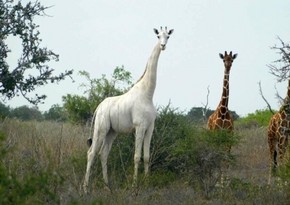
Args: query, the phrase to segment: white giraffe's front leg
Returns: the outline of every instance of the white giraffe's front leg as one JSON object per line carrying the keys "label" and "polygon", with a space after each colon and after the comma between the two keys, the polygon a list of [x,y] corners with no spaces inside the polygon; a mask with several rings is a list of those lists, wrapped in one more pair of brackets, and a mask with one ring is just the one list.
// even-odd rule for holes
{"label": "white giraffe's front leg", "polygon": [[144,134],[145,132],[143,128],[138,127],[137,129],[136,127],[135,146],[134,163],[134,170],[133,183],[133,187],[137,185],[137,181],[138,171],[141,155],[142,147],[144,138]]}
{"label": "white giraffe's front leg", "polygon": [[145,176],[147,176],[149,172],[149,168],[150,154],[150,145],[152,137],[152,135],[154,128],[154,121],[153,121],[147,130],[145,134],[144,141],[143,151],[144,157],[144,164]]}

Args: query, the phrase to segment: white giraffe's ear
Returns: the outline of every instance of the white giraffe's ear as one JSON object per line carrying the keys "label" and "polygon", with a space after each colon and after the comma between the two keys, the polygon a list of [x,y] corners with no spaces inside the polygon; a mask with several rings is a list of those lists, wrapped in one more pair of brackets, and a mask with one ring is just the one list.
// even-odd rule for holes
{"label": "white giraffe's ear", "polygon": [[222,59],[224,59],[224,55],[220,53],[219,52],[219,57]]}
{"label": "white giraffe's ear", "polygon": [[153,29],[156,35],[160,34],[159,33],[159,31],[155,28]]}
{"label": "white giraffe's ear", "polygon": [[172,30],[169,30],[168,34],[171,35],[173,33],[174,29],[170,29]]}
{"label": "white giraffe's ear", "polygon": [[234,54],[232,58],[234,59],[238,56],[237,52],[236,54]]}

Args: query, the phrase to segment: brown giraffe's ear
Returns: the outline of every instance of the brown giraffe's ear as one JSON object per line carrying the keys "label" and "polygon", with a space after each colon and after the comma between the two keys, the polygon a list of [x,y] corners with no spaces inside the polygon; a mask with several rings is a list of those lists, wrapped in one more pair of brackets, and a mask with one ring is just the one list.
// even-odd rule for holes
{"label": "brown giraffe's ear", "polygon": [[239,55],[237,53],[233,55],[232,59],[234,59]]}
{"label": "brown giraffe's ear", "polygon": [[224,59],[224,58],[223,54],[219,53],[219,57],[222,59]]}

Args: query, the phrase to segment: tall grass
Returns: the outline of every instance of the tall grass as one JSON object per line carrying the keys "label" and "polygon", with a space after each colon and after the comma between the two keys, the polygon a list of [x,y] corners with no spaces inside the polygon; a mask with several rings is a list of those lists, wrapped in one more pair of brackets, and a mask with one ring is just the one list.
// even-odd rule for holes
{"label": "tall grass", "polygon": [[[140,174],[139,189],[132,194],[131,186],[133,167],[134,135],[120,136],[114,143],[109,158],[109,177],[112,182],[112,193],[103,188],[101,172],[98,160],[94,165],[90,182],[91,195],[84,195],[81,188],[86,166],[86,155],[87,149],[86,140],[89,135],[89,128],[66,123],[46,122],[24,122],[16,120],[6,120],[0,123],[1,134],[0,195],[0,204],[160,204],[289,204],[289,184],[275,182],[271,186],[267,186],[269,158],[265,128],[254,127],[237,129],[237,135],[241,137],[239,142],[233,144],[231,154],[235,156],[235,161],[225,171],[228,180],[221,186],[215,186],[217,182],[205,181],[206,177],[215,176],[210,170],[219,169],[226,155],[223,151],[218,149],[219,140],[211,141],[212,137],[205,131],[197,127],[187,126],[185,121],[179,125],[182,131],[174,130],[171,125],[180,122],[169,114],[165,124],[157,120],[157,130],[154,131],[152,151],[152,169],[149,177],[145,181]],[[289,179],[287,175],[279,179],[285,181]],[[204,165],[202,159],[207,159],[209,163]]]}

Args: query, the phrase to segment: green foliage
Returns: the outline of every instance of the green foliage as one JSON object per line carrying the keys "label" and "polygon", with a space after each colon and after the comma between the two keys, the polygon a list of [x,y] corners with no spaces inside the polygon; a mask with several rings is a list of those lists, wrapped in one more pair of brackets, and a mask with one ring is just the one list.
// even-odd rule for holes
{"label": "green foliage", "polygon": [[172,152],[175,148],[176,144],[176,141],[186,138],[192,131],[192,127],[191,123],[188,118],[175,108],[172,108],[170,104],[164,107],[160,107],[158,110],[158,116],[155,122],[155,126],[152,139],[151,146],[151,171],[157,170],[161,170],[176,171],[176,167],[178,166],[178,160],[172,159]]}
{"label": "green foliage", "polygon": [[9,116],[10,112],[10,108],[9,107],[4,105],[4,104],[0,102],[0,119],[3,119]]}
{"label": "green foliage", "polygon": [[[9,0],[7,1],[0,1],[0,29],[1,27],[0,36],[0,83],[1,81],[0,90],[1,94],[9,99],[20,94],[31,103],[36,104],[42,101],[47,96],[35,94],[35,97],[29,97],[28,94],[34,91],[36,87],[42,86],[49,83],[59,82],[72,74],[72,70],[61,73],[58,75],[53,75],[54,69],[49,67],[48,62],[53,61],[58,61],[59,56],[47,48],[41,48],[40,46],[41,42],[40,33],[38,29],[39,26],[34,22],[36,16],[45,16],[44,11],[48,8],[41,5],[39,1],[29,2],[26,5],[21,1],[14,2],[14,0]],[[11,51],[8,47],[7,43],[5,42],[9,36],[18,38],[21,40],[22,52],[15,68],[10,67],[7,62],[7,58],[10,54]]]}
{"label": "green foliage", "polygon": [[[86,140],[89,131],[86,126],[74,125],[70,123],[64,123],[48,121],[20,121],[13,119],[7,119],[0,122],[0,129],[6,134],[5,140],[0,142],[0,204],[154,204],[158,203],[165,204],[274,204],[289,204],[289,174],[288,170],[281,169],[281,175],[269,186],[267,185],[268,173],[267,167],[268,163],[266,140],[261,140],[261,136],[266,132],[266,128],[249,128],[242,130],[243,142],[232,147],[232,151],[238,159],[236,161],[223,147],[237,144],[239,137],[235,140],[227,139],[227,133],[220,133],[210,132],[199,127],[192,126],[182,114],[177,109],[167,106],[159,109],[158,123],[152,141],[152,152],[154,156],[151,172],[148,178],[144,178],[141,165],[139,186],[137,190],[138,195],[132,196],[132,185],[134,149],[134,135],[118,136],[114,143],[109,158],[108,164],[109,168],[108,172],[110,180],[113,184],[111,193],[107,191],[102,183],[102,174],[99,159],[95,164],[90,181],[91,191],[90,195],[84,195],[81,188],[85,174],[87,149]],[[214,186],[222,168],[228,163],[235,162],[235,166],[229,166],[225,171],[226,181],[220,186]],[[164,143],[158,142],[162,136]]]}
{"label": "green foliage", "polygon": [[[209,117],[215,110],[211,110],[209,109],[205,110],[205,108],[201,107],[193,107],[187,114],[187,116],[192,122],[200,124],[206,123]],[[239,115],[234,111],[230,111],[233,118],[235,120],[239,119]]]}
{"label": "green foliage", "polygon": [[11,110],[10,115],[10,117],[15,118],[22,120],[42,120],[42,114],[38,109],[37,107],[33,107],[29,108],[28,106],[21,106]]}
{"label": "green foliage", "polygon": [[119,67],[117,66],[114,70],[111,79],[106,78],[106,75],[102,75],[102,77],[97,79],[91,78],[89,73],[85,71],[80,71],[80,75],[84,77],[85,77],[88,82],[87,84],[80,84],[82,85],[80,86],[85,88],[84,94],[88,94],[88,99],[95,101],[98,104],[106,98],[111,96],[115,96],[120,95],[127,91],[129,87],[131,87],[132,84],[131,79],[131,73],[125,70],[123,66]]}
{"label": "green foliage", "polygon": [[179,164],[176,168],[177,172],[185,173],[189,178],[192,184],[197,185],[203,190],[205,195],[208,196],[215,188],[217,183],[221,176],[222,170],[225,169],[226,165],[234,162],[234,156],[230,153],[228,148],[238,143],[238,137],[226,131],[212,131],[196,128],[192,133],[185,138],[178,140],[174,152],[174,156]]}
{"label": "green foliage", "polygon": [[268,126],[270,119],[271,118],[273,114],[270,110],[266,109],[264,110],[256,110],[255,113],[251,113],[247,115],[248,116],[239,119],[237,123],[238,126],[248,127],[257,126],[261,127],[262,126]]}
{"label": "green foliage", "polygon": [[285,189],[288,190],[289,196],[290,198],[290,147],[288,146],[285,151],[284,157],[282,161],[278,167],[273,174],[273,176],[278,176],[278,185],[281,189]]}
{"label": "green foliage", "polygon": [[192,120],[195,123],[205,123],[210,115],[215,111],[212,110],[208,110],[207,109],[206,114],[205,116],[205,112],[204,108],[200,107],[194,107],[192,108],[191,108],[187,115],[191,121]]}
{"label": "green foliage", "polygon": [[[122,134],[118,135],[118,136],[114,143],[111,151],[110,154],[108,166],[110,182],[112,186],[122,186],[120,187],[130,186],[132,182],[133,171],[134,163],[133,161],[134,157],[134,152],[135,142],[134,133],[130,134]],[[100,174],[101,172],[101,166],[98,167],[100,167],[99,172]],[[100,177],[102,177],[101,174]]]}
{"label": "green foliage", "polygon": [[148,186],[151,186],[161,188],[165,187],[169,185],[173,182],[178,179],[177,174],[173,172],[168,170],[162,169],[164,170],[157,170],[153,172],[149,175],[147,180],[149,181]]}
{"label": "green foliage", "polygon": [[51,107],[48,111],[44,112],[43,116],[45,120],[61,121],[65,121],[67,119],[65,111],[65,109],[57,104],[53,105]]}
{"label": "green foliage", "polygon": [[89,73],[85,71],[81,71],[80,75],[84,77],[88,82],[80,85],[85,89],[84,93],[88,96],[69,95],[63,96],[64,107],[68,115],[69,120],[75,123],[85,123],[91,118],[92,114],[98,105],[106,98],[112,96],[120,95],[127,91],[127,90],[131,85],[131,76],[130,72],[126,71],[123,66],[121,67],[116,67],[113,72],[111,80],[107,79],[105,75],[98,79],[91,78]]}
{"label": "green foliage", "polygon": [[[43,200],[52,203],[58,203],[58,199],[56,197],[54,192],[50,189],[49,185],[54,178],[49,172],[44,170],[40,170],[40,172],[24,176],[23,178],[19,178],[15,169],[7,169],[4,159],[5,159],[8,151],[4,143],[6,136],[1,132],[0,135],[0,159],[1,157],[0,166],[0,203],[9,205],[20,204],[43,204]],[[29,165],[33,167],[33,164]]]}
{"label": "green foliage", "polygon": [[91,103],[87,98],[81,96],[75,95],[71,95],[69,94],[63,97],[64,104],[64,108],[68,114],[68,117],[71,122],[76,123],[84,123],[92,116]]}

